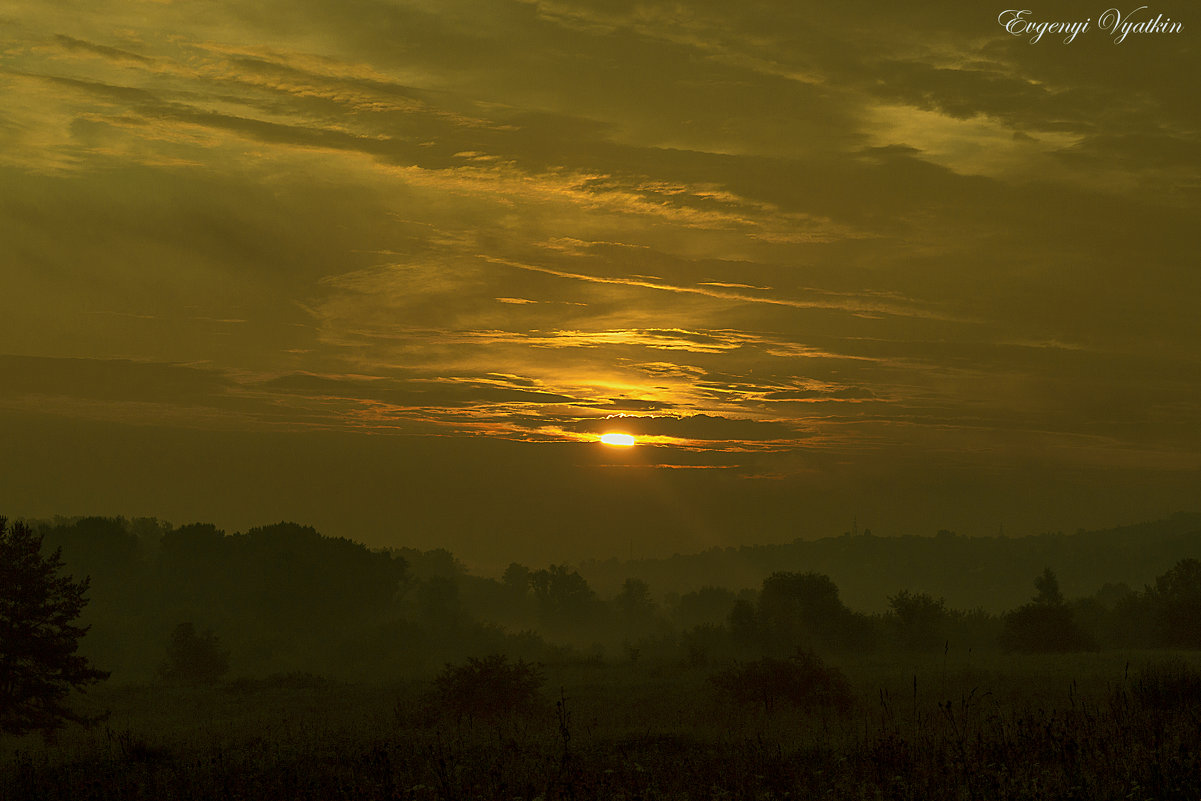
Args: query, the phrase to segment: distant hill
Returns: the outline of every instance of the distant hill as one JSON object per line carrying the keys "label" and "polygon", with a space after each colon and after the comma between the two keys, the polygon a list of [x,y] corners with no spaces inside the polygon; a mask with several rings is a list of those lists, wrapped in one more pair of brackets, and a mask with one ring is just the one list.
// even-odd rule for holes
{"label": "distant hill", "polygon": [[1105,584],[1125,583],[1138,590],[1185,557],[1201,558],[1201,513],[1178,513],[1167,519],[1110,529],[1018,537],[966,537],[943,531],[933,537],[850,535],[782,544],[717,548],[694,554],[657,559],[588,561],[580,565],[580,573],[603,595],[613,594],[626,577],[646,580],[655,594],[692,591],[708,584],[736,589],[760,586],[762,579],[776,571],[816,572],[829,575],[840,588],[842,600],[851,607],[868,613],[885,609],[888,597],[903,589],[945,597],[952,608],[1003,612],[1029,600],[1034,595],[1033,580],[1047,566],[1057,572],[1063,592],[1069,597],[1092,596]]}

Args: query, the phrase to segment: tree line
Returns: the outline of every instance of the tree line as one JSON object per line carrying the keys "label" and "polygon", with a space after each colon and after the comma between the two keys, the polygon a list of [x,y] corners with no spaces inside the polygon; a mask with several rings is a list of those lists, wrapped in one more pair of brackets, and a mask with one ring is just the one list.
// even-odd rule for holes
{"label": "tree line", "polygon": [[[601,594],[612,595],[630,576],[648,582],[659,594],[684,593],[705,585],[755,588],[773,572],[815,572],[830,576],[837,584],[845,603],[857,610],[883,612],[898,587],[931,593],[959,609],[981,608],[998,615],[1027,601],[1030,580],[1048,566],[1054,567],[1065,594],[1072,598],[1090,594],[1106,583],[1141,587],[1173,566],[1183,556],[1201,556],[1201,514],[1178,513],[1163,519],[1103,530],[1043,533],[1029,536],[963,536],[945,528],[929,536],[912,534],[881,536],[868,530],[836,536],[817,537],[813,534],[787,542],[721,547],[661,558],[585,560],[578,569]],[[785,532],[775,531],[763,533],[763,539],[781,537]]]}
{"label": "tree line", "polygon": [[446,550],[372,549],[347,539],[324,536],[310,527],[285,522],[230,535],[207,523],[174,527],[151,519],[83,518],[5,527],[0,598],[0,691],[15,693],[11,666],[28,657],[12,652],[13,643],[32,643],[30,587],[51,586],[60,633],[47,653],[58,654],[61,681],[85,683],[111,673],[126,680],[205,681],[296,672],[360,679],[394,679],[403,675],[430,675],[441,665],[492,653],[534,662],[600,659],[704,664],[756,657],[786,659],[800,652],[855,653],[973,648],[1031,652],[1123,648],[1201,648],[1201,561],[1185,557],[1142,589],[1107,583],[1088,596],[1066,598],[1053,567],[1033,576],[1030,600],[1003,613],[953,608],[942,597],[898,587],[889,597],[886,612],[869,614],[848,607],[830,576],[814,571],[773,571],[756,590],[708,586],[686,592],[657,594],[645,579],[626,578],[617,592],[603,598],[574,567],[553,564],[538,568],[512,563],[497,580],[473,575]]}

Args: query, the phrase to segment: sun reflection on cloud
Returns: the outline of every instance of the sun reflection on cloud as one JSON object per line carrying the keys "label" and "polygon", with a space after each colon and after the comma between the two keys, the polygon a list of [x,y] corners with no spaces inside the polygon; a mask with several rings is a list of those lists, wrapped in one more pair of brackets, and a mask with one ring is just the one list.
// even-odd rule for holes
{"label": "sun reflection on cloud", "polygon": [[[1181,103],[1175,73],[1148,60],[1137,71],[1118,69],[1112,56],[1085,69],[978,46],[959,33],[915,47],[910,37],[880,38],[877,54],[846,60],[837,26],[823,26],[819,38],[779,37],[778,15],[801,36],[809,11],[749,14],[718,4],[681,14],[673,3],[637,3],[635,11],[592,11],[591,3],[539,3],[538,13],[464,31],[451,7],[414,11],[411,3],[377,4],[385,24],[378,31],[317,24],[327,4],[302,4],[298,25],[253,27],[219,9],[189,32],[145,3],[80,10],[69,19],[30,0],[16,0],[17,36],[0,48],[0,230],[12,254],[8,351],[147,360],[137,382],[109,379],[116,366],[62,362],[53,370],[80,371],[80,378],[30,377],[30,363],[14,363],[0,401],[69,416],[646,448],[607,461],[644,464],[823,449],[852,460],[876,447],[888,458],[1020,450],[1009,441],[1023,431],[1036,454],[1048,429],[1090,465],[1102,460],[1086,435],[1113,444],[1115,458],[1177,464],[1156,447],[1183,439],[1196,459],[1195,286],[1189,225],[1197,216],[1196,104]],[[573,27],[580,71],[544,69],[560,56],[538,53],[543,24]],[[212,383],[189,383],[154,364],[210,364]],[[161,394],[127,396],[110,388],[162,382]],[[396,33],[421,30],[433,38],[396,47]],[[1146,324],[1114,327],[1115,311]],[[1137,337],[1155,358],[1134,360]],[[641,61],[646,42],[669,43]]]}

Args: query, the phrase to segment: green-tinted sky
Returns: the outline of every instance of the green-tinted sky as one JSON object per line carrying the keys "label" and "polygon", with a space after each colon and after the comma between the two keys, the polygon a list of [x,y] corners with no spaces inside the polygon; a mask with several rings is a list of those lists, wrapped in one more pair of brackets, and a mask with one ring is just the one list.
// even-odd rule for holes
{"label": "green-tinted sky", "polygon": [[[146,514],[237,528],[288,518],[376,544],[443,545],[478,563],[669,551],[840,533],[857,521],[879,533],[1033,531],[1126,522],[1195,506],[1201,484],[1201,76],[1195,4],[1120,9],[1128,22],[1171,18],[1180,32],[1131,32],[1122,42],[1098,27],[1105,4],[1061,3],[1030,10],[1030,21],[1091,22],[1077,37],[1012,35],[980,3],[756,3],[593,0],[290,0],[177,2],[9,0],[0,22],[0,514]],[[598,435],[618,429],[642,438],[631,450],[601,445]]]}

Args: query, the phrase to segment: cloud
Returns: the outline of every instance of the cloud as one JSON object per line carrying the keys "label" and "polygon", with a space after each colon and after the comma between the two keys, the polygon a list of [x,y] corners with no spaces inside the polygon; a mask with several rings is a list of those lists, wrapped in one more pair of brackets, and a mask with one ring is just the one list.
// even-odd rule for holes
{"label": "cloud", "polygon": [[104,401],[137,401],[167,403],[211,402],[227,394],[234,384],[228,377],[214,371],[198,367],[178,364],[158,364],[119,359],[101,360],[0,355],[0,391],[9,398],[24,396],[68,396]]}
{"label": "cloud", "polygon": [[651,417],[622,415],[618,417],[612,417],[583,421],[572,426],[573,430],[584,431],[597,434],[617,430],[638,436],[665,437],[686,441],[723,441],[740,444],[749,444],[780,441],[794,442],[803,435],[794,427],[782,421],[770,421],[726,418],[712,415],[666,416],[655,416]]}
{"label": "cloud", "polygon": [[857,401],[877,398],[877,394],[866,388],[846,387],[848,388],[838,388],[779,390],[769,392],[763,395],[763,399],[769,401],[842,401],[846,400]]}
{"label": "cloud", "polygon": [[141,55],[117,48],[92,43],[60,34],[56,34],[54,38],[56,42],[69,51],[89,53],[107,59],[119,62],[129,61],[141,64],[152,64],[154,60]]}
{"label": "cloud", "polygon": [[924,6],[558,1],[416,3],[369,0],[203,5],[106,2],[70,9],[17,0],[0,62],[0,242],[0,338],[9,354],[6,408],[208,427],[338,430],[513,442],[545,449],[581,447],[616,413],[658,441],[659,465],[717,466],[745,477],[912,469],[932,460],[988,476],[997,464],[1185,466],[1198,451],[1198,294],[1194,224],[1201,212],[1196,55],[1183,40],[1147,40],[1119,49],[1095,36],[1070,46],[1033,46],[1009,36],[977,8],[943,2]]}

